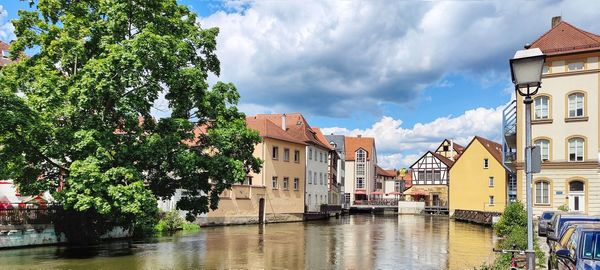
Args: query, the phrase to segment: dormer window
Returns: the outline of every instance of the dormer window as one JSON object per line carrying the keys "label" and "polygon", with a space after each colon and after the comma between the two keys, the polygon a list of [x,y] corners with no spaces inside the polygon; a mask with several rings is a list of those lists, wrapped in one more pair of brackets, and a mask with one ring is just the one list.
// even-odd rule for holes
{"label": "dormer window", "polygon": [[364,149],[359,149],[356,153],[356,162],[365,162],[366,160],[366,151],[362,150]]}

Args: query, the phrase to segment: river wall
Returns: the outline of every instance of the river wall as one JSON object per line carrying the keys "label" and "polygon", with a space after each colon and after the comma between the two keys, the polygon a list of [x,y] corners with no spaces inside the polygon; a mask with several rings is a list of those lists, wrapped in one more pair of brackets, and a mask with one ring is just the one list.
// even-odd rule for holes
{"label": "river wall", "polygon": [[[67,238],[62,234],[57,234],[53,225],[38,225],[34,226],[24,225],[22,226],[0,226],[0,249],[5,248],[12,248],[32,246],[50,245],[54,245],[67,242]],[[104,239],[116,239],[130,237],[131,233],[121,227],[116,227],[99,238]]]}
{"label": "river wall", "polygon": [[473,223],[485,225],[491,225],[496,222],[501,215],[501,213],[497,212],[478,211],[472,210],[464,210],[456,209],[452,217],[456,220],[460,221]]}

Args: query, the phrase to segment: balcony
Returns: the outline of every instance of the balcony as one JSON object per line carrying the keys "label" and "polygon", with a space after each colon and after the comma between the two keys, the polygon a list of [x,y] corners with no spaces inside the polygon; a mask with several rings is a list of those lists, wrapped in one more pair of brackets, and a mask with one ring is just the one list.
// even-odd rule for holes
{"label": "balcony", "polygon": [[507,168],[514,172],[515,172],[516,151],[517,125],[517,111],[516,100],[512,100],[503,111],[502,131],[503,151],[503,162]]}

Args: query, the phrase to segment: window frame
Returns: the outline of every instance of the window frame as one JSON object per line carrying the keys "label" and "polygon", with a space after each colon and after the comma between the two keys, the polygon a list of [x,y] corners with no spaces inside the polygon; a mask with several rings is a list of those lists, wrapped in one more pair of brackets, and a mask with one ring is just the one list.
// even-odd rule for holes
{"label": "window frame", "polygon": [[[567,147],[567,161],[570,162],[585,162],[586,160],[586,152],[587,154],[586,147],[586,138],[582,136],[574,135],[576,136],[571,136],[567,138],[566,149]],[[581,140],[581,144],[579,145],[576,144],[574,147],[574,153],[570,152],[572,151],[571,143],[577,141],[577,140]],[[579,158],[578,154],[579,150],[578,146],[582,147],[581,148],[581,160],[578,160]],[[574,160],[571,159],[571,154],[574,154]]]}
{"label": "window frame", "polygon": [[312,155],[313,151],[312,148],[309,148],[309,153],[308,157],[309,155],[309,160],[312,160]]}
{"label": "window frame", "polygon": [[[548,120],[552,119],[551,114],[551,97],[547,95],[538,95],[538,96],[534,98],[533,104],[532,117],[533,120]],[[541,114],[545,111],[544,110],[543,106],[545,105],[541,101],[545,99],[546,100],[545,117]],[[540,111],[540,115],[538,118],[538,111]],[[539,99],[540,103],[541,104],[537,104],[537,103]],[[540,108],[537,107],[540,106]]]}
{"label": "window frame", "polygon": [[279,158],[279,147],[277,146],[272,146],[272,159],[274,160],[278,160]]}
{"label": "window frame", "polygon": [[[569,72],[583,71],[586,70],[586,63],[585,59],[577,59],[579,60],[574,60],[566,62],[565,65],[566,71]],[[581,68],[579,69],[571,69],[571,65],[577,64],[581,63]]]}
{"label": "window frame", "polygon": [[483,167],[484,169],[488,169],[489,167],[489,160],[488,158],[484,158],[483,161]]}
{"label": "window frame", "polygon": [[[551,148],[551,139],[546,137],[539,137],[534,139],[534,145],[540,147],[540,150],[542,162],[550,161],[552,159]],[[542,142],[544,142],[547,144],[545,150],[542,146]],[[545,153],[547,156],[547,158],[545,160],[544,155]]]}
{"label": "window frame", "polygon": [[294,188],[295,191],[299,190],[299,178],[295,177],[294,180],[293,184]]}
{"label": "window frame", "polygon": [[310,169],[308,172],[308,183],[309,185],[312,184],[313,180],[312,179],[312,172]]}
{"label": "window frame", "polygon": [[283,190],[288,190],[289,186],[289,177],[283,177]]}
{"label": "window frame", "polygon": [[300,151],[298,150],[294,150],[294,161],[295,163],[299,163],[300,161]]}
{"label": "window frame", "polygon": [[[535,194],[534,199],[534,205],[550,205],[551,203],[551,185],[550,180],[544,179],[540,180],[535,181],[534,186],[534,190]],[[539,192],[538,190],[538,185],[541,185],[540,190]],[[539,195],[540,201],[538,201],[538,193]],[[544,184],[546,188],[544,193]],[[546,198],[546,201],[543,199]]]}
{"label": "window frame", "polygon": [[[355,181],[356,189],[365,189],[365,177],[356,177]],[[361,185],[358,184],[361,183]]]}
{"label": "window frame", "polygon": [[493,189],[494,185],[494,176],[489,176],[488,179],[488,187],[492,187]]}
{"label": "window frame", "polygon": [[284,162],[289,162],[290,160],[290,149],[288,148],[284,148]]}
{"label": "window frame", "polygon": [[489,205],[495,205],[495,199],[493,195],[489,195],[488,201]]}
{"label": "window frame", "polygon": [[278,189],[279,184],[278,181],[278,177],[276,176],[272,176],[272,189],[274,190]]}
{"label": "window frame", "polygon": [[[583,118],[587,116],[587,97],[586,92],[578,90],[570,92],[566,94],[566,119],[576,119]],[[571,97],[574,97],[573,104],[571,101]],[[581,111],[581,115],[577,114],[580,109]],[[574,111],[574,115],[570,115],[572,111]],[[581,98],[581,100],[578,100],[579,95]],[[579,105],[582,108],[578,108]],[[571,107],[574,106],[574,108]]]}

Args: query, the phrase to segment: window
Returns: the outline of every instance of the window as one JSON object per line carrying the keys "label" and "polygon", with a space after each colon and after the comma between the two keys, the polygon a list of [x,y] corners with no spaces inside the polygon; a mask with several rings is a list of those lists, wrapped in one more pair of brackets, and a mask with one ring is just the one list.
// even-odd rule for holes
{"label": "window", "polygon": [[494,196],[489,196],[489,203],[490,205],[494,205]]}
{"label": "window", "polygon": [[312,149],[309,148],[309,160],[312,160],[312,151],[313,153]]}
{"label": "window", "polygon": [[590,233],[585,233],[583,239],[583,248],[582,257],[586,259],[594,259],[593,252],[593,239],[594,233],[592,232],[588,232]]}
{"label": "window", "polygon": [[581,138],[573,138],[568,140],[568,152],[569,158],[568,156],[569,161],[573,162],[577,162],[584,161],[584,140]]}
{"label": "window", "polygon": [[308,173],[308,184],[312,184],[312,171],[309,170]]}
{"label": "window", "polygon": [[569,72],[570,71],[574,71],[583,70],[584,68],[584,63],[582,62],[572,62],[567,64],[569,65],[567,67]]}
{"label": "window", "polygon": [[356,164],[356,175],[365,175],[365,164],[362,164],[358,163],[360,164]]}
{"label": "window", "polygon": [[284,161],[289,162],[290,158],[290,150],[286,148],[284,148]]}
{"label": "window", "polygon": [[444,145],[443,147],[443,151],[445,152],[449,151],[449,146],[448,145]]}
{"label": "window", "polygon": [[486,169],[489,168],[489,160],[486,158],[485,158],[483,163],[483,167]]}
{"label": "window", "polygon": [[494,187],[494,177],[492,176],[490,176],[488,180],[488,183],[489,187]]}
{"label": "window", "polygon": [[294,188],[294,190],[298,190],[299,188],[299,178],[294,178],[294,184],[293,182]]}
{"label": "window", "polygon": [[313,177],[313,182],[316,186],[317,182],[317,172],[314,172]]}
{"label": "window", "polygon": [[360,149],[356,152],[356,162],[365,162],[366,160],[366,152],[364,150]]}
{"label": "window", "polygon": [[394,191],[397,192],[402,192],[400,189],[400,181],[395,181],[394,186]]}
{"label": "window", "polygon": [[423,171],[419,171],[418,174],[417,180],[420,181],[424,181],[425,179],[425,172]]}
{"label": "window", "polygon": [[550,73],[550,67],[548,65],[544,65],[543,68],[542,72],[543,74],[547,74]]}
{"label": "window", "polygon": [[426,171],[426,180],[427,182],[431,182],[433,179],[432,180],[433,175],[432,171]]}
{"label": "window", "polygon": [[534,119],[549,119],[549,97],[545,96],[539,96],[534,99]]}
{"label": "window", "polygon": [[535,183],[535,203],[538,204],[549,204],[549,182],[547,181],[540,181]]}
{"label": "window", "polygon": [[252,185],[252,178],[254,177],[250,176],[246,176],[244,181],[243,184],[244,185]]}
{"label": "window", "polygon": [[319,184],[322,185],[323,185],[323,175],[320,171],[319,176]]}
{"label": "window", "polygon": [[308,196],[308,204],[309,206],[312,202],[312,196],[310,193]]}
{"label": "window", "polygon": [[581,181],[573,181],[569,183],[569,192],[583,192],[584,190],[584,183]]}
{"label": "window", "polygon": [[272,159],[277,160],[278,158],[278,148],[279,147],[275,146],[272,149]]}
{"label": "window", "polygon": [[294,161],[297,163],[299,163],[300,159],[300,151],[296,150],[294,152]]}
{"label": "window", "polygon": [[359,189],[364,189],[365,187],[365,181],[364,177],[357,177],[356,180],[356,188]]}
{"label": "window", "polygon": [[317,161],[317,152],[315,149],[314,154],[314,160]]}
{"label": "window", "polygon": [[569,118],[578,117],[583,117],[584,115],[584,94],[582,93],[573,93],[575,94],[570,94],[568,97],[568,110],[569,114],[568,116]]}
{"label": "window", "polygon": [[434,173],[433,180],[438,181],[442,180],[441,179],[441,172],[439,170],[435,170]]}
{"label": "window", "polygon": [[288,177],[284,177],[283,180],[283,188],[284,190],[288,190],[289,183],[289,179]]}
{"label": "window", "polygon": [[538,147],[540,147],[541,156],[541,160],[544,161],[548,161],[550,158],[550,153],[549,144],[550,146],[549,140],[543,139],[538,139],[540,140],[536,140],[535,143]]}
{"label": "window", "polygon": [[278,187],[278,178],[277,176],[273,176],[272,179],[272,189],[277,189]]}

